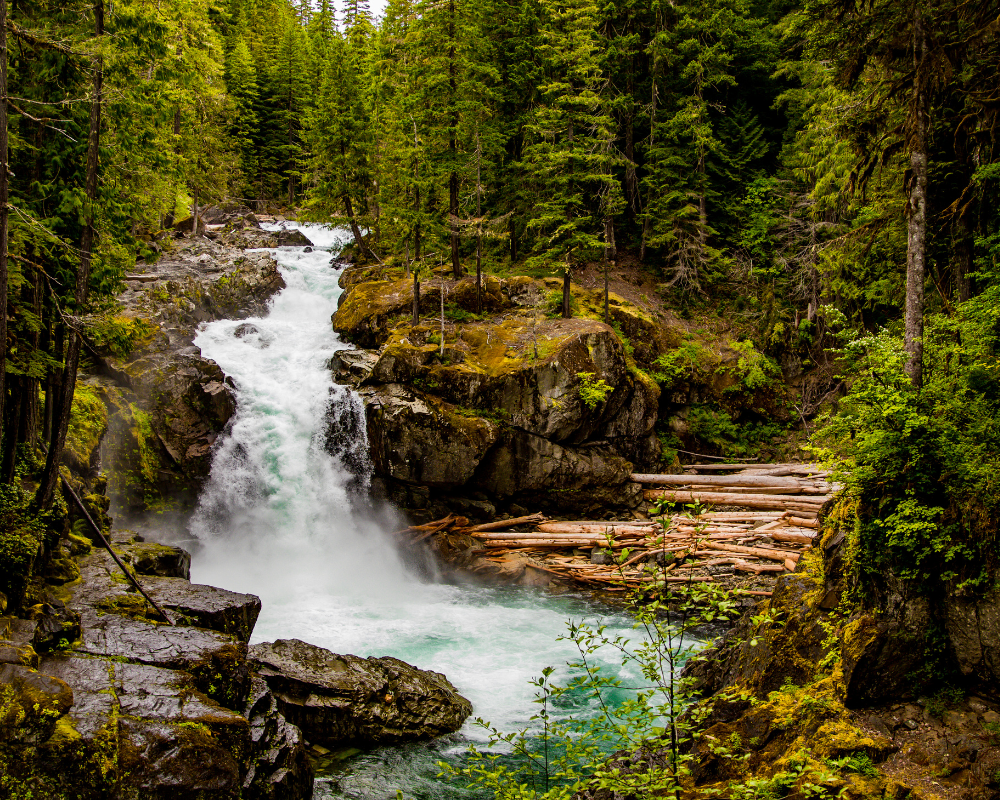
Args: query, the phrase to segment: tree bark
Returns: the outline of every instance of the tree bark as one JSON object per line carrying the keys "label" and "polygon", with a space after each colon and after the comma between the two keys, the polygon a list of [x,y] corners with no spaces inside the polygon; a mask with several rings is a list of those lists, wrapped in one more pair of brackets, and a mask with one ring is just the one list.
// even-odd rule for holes
{"label": "tree bark", "polygon": [[[458,112],[456,108],[452,114],[449,142],[449,151],[452,163],[452,167],[449,177],[449,198],[450,244],[453,276],[457,280],[462,277],[462,269],[459,254],[458,213],[458,199],[459,181],[454,165],[457,158],[457,144]],[[451,103],[454,107],[457,95],[457,69],[455,44],[456,36],[456,7],[455,0],[449,0],[449,81],[451,96]]]}
{"label": "tree bark", "polygon": [[609,287],[610,269],[616,258],[616,251],[613,219],[609,216],[604,220],[605,232],[604,265],[604,323],[610,325],[609,298]]}
{"label": "tree bark", "polygon": [[6,387],[7,294],[8,289],[9,167],[7,88],[7,13],[6,0],[0,0],[0,420],[2,418]]}
{"label": "tree bark", "polygon": [[481,262],[482,228],[482,216],[481,201],[482,197],[481,170],[482,153],[479,128],[477,124],[476,137],[476,216],[477,220],[476,253],[476,280],[477,302],[477,313],[482,313],[482,266]]}
{"label": "tree bark", "polygon": [[[100,136],[103,95],[103,56],[96,56],[94,64],[93,95],[90,112],[87,153],[86,190],[87,205],[85,225],[81,239],[81,254],[76,276],[74,296],[77,312],[81,312],[86,304],[95,237],[95,208],[97,201]],[[80,354],[81,340],[76,332],[70,328],[63,382],[53,420],[53,434],[49,444],[45,466],[35,498],[36,507],[47,507],[51,502],[58,477],[58,467],[66,440]],[[96,36],[104,36],[104,0],[97,0],[94,5]]]}
{"label": "tree bark", "polygon": [[904,337],[904,344],[908,357],[906,371],[913,385],[918,388],[922,386],[923,326],[923,305],[925,270],[928,179],[927,175],[928,157],[929,94],[925,81],[922,66],[927,54],[927,34],[919,4],[916,5],[914,23],[914,69],[913,126],[910,145],[910,173],[908,187],[907,220],[907,268]]}
{"label": "tree bark", "polygon": [[563,318],[568,319],[572,318],[571,297],[571,275],[570,264],[567,262],[566,268],[564,274],[563,289],[562,312]]}
{"label": "tree bark", "polygon": [[413,326],[418,326],[420,319],[419,311],[420,305],[420,284],[418,276],[418,269],[415,264],[413,272],[413,294],[412,317],[412,322]]}

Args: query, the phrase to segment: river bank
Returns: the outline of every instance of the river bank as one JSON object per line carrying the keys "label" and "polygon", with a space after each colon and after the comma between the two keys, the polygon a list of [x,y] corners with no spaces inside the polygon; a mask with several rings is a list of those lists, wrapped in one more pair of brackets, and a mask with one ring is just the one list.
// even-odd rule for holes
{"label": "river bank", "polygon": [[[630,415],[631,434],[611,437],[619,411],[634,407],[639,377],[618,337],[590,319],[586,331],[542,330],[540,358],[533,358],[534,338],[506,342],[496,370],[455,321],[440,342],[413,346],[398,312],[385,345],[357,376],[367,408],[345,387],[330,384],[329,364],[340,343],[329,321],[346,282],[322,245],[306,244],[269,254],[211,250],[219,239],[195,240],[134,284],[126,307],[148,309],[158,329],[129,357],[94,352],[95,375],[85,383],[106,399],[126,395],[131,424],[110,424],[103,451],[140,459],[130,482],[110,483],[117,514],[162,509],[180,478],[199,490],[173,509],[197,506],[190,526],[165,513],[144,528],[154,536],[192,539],[196,585],[186,581],[186,554],[118,532],[114,542],[168,614],[183,616],[181,629],[166,628],[114,573],[105,555],[64,533],[48,578],[61,574],[59,588],[36,594],[35,627],[7,622],[10,687],[36,692],[34,713],[8,692],[4,718],[14,731],[4,755],[26,752],[38,761],[8,762],[7,775],[57,795],[62,789],[23,771],[56,765],[97,797],[176,791],[181,782],[202,797],[308,797],[306,739],[285,722],[276,691],[253,676],[252,648],[266,639],[297,638],[339,653],[400,657],[447,676],[481,714],[508,730],[522,725],[534,709],[528,677],[573,658],[573,649],[555,644],[566,619],[603,614],[621,635],[630,635],[629,620],[578,598],[421,581],[384,536],[404,522],[377,501],[381,477],[386,496],[406,499],[415,524],[442,507],[490,516],[516,511],[524,498],[541,496],[562,511],[597,507],[610,518],[634,512],[635,492],[617,490],[613,506],[589,495],[604,473],[590,474],[581,464],[629,462],[620,454],[651,426],[646,414]],[[844,588],[837,577],[838,517],[823,529],[825,547],[799,559],[792,576],[779,579],[773,598],[746,616],[700,678],[710,706],[709,735],[745,743],[747,769],[696,743],[694,781],[725,797],[756,781],[847,790],[857,797],[989,797],[993,752],[988,727],[997,708],[987,689],[961,703],[909,696],[903,671],[876,699],[870,692],[891,659],[880,622],[837,616]],[[485,740],[468,724],[459,734],[402,758],[382,749],[345,763],[345,748],[309,736],[309,755],[321,770],[320,795],[351,797],[432,791],[437,756],[461,759],[466,743]],[[497,429],[482,458],[528,465],[517,481],[552,480],[550,493],[487,484],[476,497],[477,466],[460,484],[432,477],[454,467],[458,454],[427,442],[461,442],[434,425],[452,416]],[[409,441],[424,441],[407,459],[363,459],[367,436],[381,437],[384,454],[393,449],[376,398],[405,397],[408,405],[433,411],[404,428]],[[96,515],[109,510],[95,455],[100,433],[76,439],[89,506]],[[567,469],[541,473],[545,458],[518,461],[516,439],[531,428],[528,440],[563,455]],[[964,649],[970,674],[990,670],[988,605],[974,611],[982,655]],[[564,364],[593,370],[609,389],[593,410]],[[881,777],[851,778],[849,764],[829,765],[864,754]],[[381,368],[396,384],[371,380],[380,362],[398,351],[406,357]],[[201,772],[184,772],[196,753],[215,753]],[[215,285],[234,293],[229,312],[212,299]],[[277,244],[275,234],[251,228],[249,244]],[[934,794],[934,773],[950,770],[945,788],[960,794]],[[501,401],[460,407],[444,394]],[[495,320],[471,324],[490,344]],[[503,420],[483,416],[489,406],[508,410]],[[419,480],[402,481],[398,470],[419,470]],[[450,363],[440,359],[442,344],[456,348]],[[604,415],[600,403],[619,403],[617,412]],[[279,288],[284,291],[262,315],[265,302]],[[228,258],[224,270],[199,268]],[[86,671],[88,682],[64,691]],[[956,622],[952,647],[966,629]]]}

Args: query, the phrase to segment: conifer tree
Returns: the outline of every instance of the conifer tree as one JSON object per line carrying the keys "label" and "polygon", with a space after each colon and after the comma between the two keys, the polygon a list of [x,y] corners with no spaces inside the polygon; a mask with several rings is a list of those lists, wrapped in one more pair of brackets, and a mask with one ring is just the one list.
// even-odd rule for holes
{"label": "conifer tree", "polygon": [[607,84],[599,63],[596,3],[591,0],[571,0],[564,5],[548,1],[543,3],[542,47],[543,73],[539,88],[539,102],[526,127],[530,140],[524,151],[523,168],[536,198],[527,225],[536,236],[533,261],[560,269],[564,276],[563,316],[570,316],[570,277],[573,264],[600,253],[604,246],[606,215],[617,207],[621,191],[612,169],[621,161],[614,148],[616,134],[605,96],[601,96]]}

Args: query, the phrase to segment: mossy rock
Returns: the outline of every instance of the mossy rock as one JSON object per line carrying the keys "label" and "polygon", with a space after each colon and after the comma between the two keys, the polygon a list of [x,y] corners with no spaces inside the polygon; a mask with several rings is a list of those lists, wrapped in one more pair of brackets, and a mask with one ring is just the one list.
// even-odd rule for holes
{"label": "mossy rock", "polygon": [[82,475],[88,475],[98,467],[100,445],[108,427],[108,413],[100,388],[79,380],[74,391],[70,417],[63,457],[73,471]]}

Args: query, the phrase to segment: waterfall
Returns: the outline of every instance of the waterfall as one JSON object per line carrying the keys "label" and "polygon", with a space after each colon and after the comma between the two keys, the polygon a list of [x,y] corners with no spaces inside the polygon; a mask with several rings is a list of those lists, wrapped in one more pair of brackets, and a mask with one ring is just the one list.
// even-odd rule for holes
{"label": "waterfall", "polygon": [[[272,251],[286,283],[264,316],[238,321],[217,321],[206,325],[195,340],[204,355],[216,361],[236,387],[237,412],[216,446],[210,475],[189,528],[200,543],[191,568],[194,581],[259,595],[264,603],[253,641],[295,637],[340,653],[395,656],[422,668],[443,672],[474,705],[474,713],[509,731],[525,726],[535,710],[531,679],[553,665],[556,680],[567,681],[576,648],[560,639],[567,620],[600,613],[580,597],[546,595],[543,591],[423,583],[407,572],[389,537],[404,524],[389,511],[378,512],[363,497],[371,475],[361,400],[348,388],[334,385],[327,365],[334,351],[344,348],[330,325],[341,291],[331,258],[350,237],[346,232],[315,225],[297,225],[317,246],[279,248]],[[462,797],[436,781],[438,759],[461,759],[469,739],[484,743],[487,735],[469,722],[459,735],[398,750],[378,750],[351,761],[350,774],[318,778],[316,798],[392,798],[400,788],[410,797]],[[608,631],[631,633],[629,622],[611,614]],[[607,666],[622,670],[614,659]]]}
{"label": "waterfall", "polygon": [[343,346],[332,329],[331,320],[341,293],[338,270],[330,262],[350,235],[320,226],[300,226],[316,244],[310,253],[300,247],[274,251],[287,286],[273,300],[268,315],[239,321],[217,321],[206,326],[194,341],[204,355],[216,361],[235,385],[237,412],[214,454],[211,473],[189,527],[203,546],[198,567],[230,587],[267,595],[272,587],[301,594],[392,591],[412,582],[377,519],[357,508],[357,494],[364,493],[371,476],[362,402],[350,388],[333,384],[327,364],[333,352]]}

